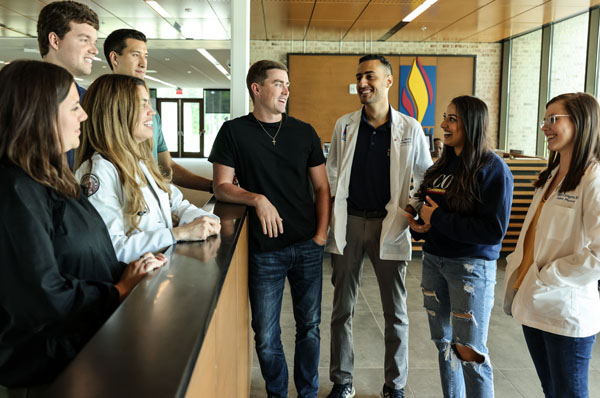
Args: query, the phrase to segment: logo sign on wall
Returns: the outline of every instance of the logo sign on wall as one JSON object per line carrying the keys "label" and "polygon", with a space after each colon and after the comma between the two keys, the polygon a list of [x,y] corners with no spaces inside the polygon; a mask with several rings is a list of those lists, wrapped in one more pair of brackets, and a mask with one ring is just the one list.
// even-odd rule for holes
{"label": "logo sign on wall", "polygon": [[411,65],[400,65],[400,94],[399,107],[401,112],[414,118],[421,124],[431,146],[433,139],[433,132],[435,121],[435,100],[436,78],[436,66],[423,66],[417,56]]}

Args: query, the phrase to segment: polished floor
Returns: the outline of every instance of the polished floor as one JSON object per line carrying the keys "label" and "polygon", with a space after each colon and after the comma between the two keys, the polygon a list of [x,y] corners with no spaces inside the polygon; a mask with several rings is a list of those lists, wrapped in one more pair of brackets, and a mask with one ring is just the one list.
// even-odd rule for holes
{"label": "polished floor", "polygon": [[[491,319],[488,344],[494,371],[495,394],[497,398],[544,398],[523,338],[520,325],[504,314],[501,308],[501,284],[504,274],[504,265],[499,263],[498,280],[496,287],[496,300]],[[355,312],[354,325],[356,398],[378,397],[383,383],[383,318],[377,284],[371,263],[366,259],[359,297]],[[406,282],[408,290],[408,306],[410,326],[408,383],[405,392],[407,398],[442,398],[437,363],[437,351],[430,340],[426,313],[422,305],[422,296],[420,287],[421,273],[421,262],[417,260],[409,263]],[[323,266],[323,297],[322,306],[320,380],[319,398],[327,397],[332,385],[328,376],[330,332],[329,327],[332,306],[333,288],[330,281],[331,271],[330,257],[326,256]],[[281,317],[282,339],[290,373],[293,374],[294,321],[289,291],[286,287]],[[600,344],[595,344],[590,373],[590,398],[600,398]],[[263,381],[255,354],[252,376],[251,398],[266,398]],[[297,395],[291,378],[288,395],[295,398]]]}

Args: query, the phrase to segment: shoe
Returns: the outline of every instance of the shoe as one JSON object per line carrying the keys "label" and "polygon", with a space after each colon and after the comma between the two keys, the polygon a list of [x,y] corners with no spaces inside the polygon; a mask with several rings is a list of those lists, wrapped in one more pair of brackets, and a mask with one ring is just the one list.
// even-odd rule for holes
{"label": "shoe", "polygon": [[330,393],[326,398],[353,398],[355,395],[355,390],[352,383],[340,384],[335,383]]}
{"label": "shoe", "polygon": [[399,389],[393,389],[384,384],[383,389],[381,393],[381,398],[404,398],[404,390],[403,388]]}

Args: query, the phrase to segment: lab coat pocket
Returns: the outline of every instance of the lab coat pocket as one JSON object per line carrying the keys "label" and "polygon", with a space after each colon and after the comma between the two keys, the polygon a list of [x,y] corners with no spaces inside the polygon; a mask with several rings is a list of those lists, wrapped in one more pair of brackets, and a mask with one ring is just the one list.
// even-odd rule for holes
{"label": "lab coat pocket", "polygon": [[572,231],[573,225],[575,221],[575,209],[565,207],[556,205],[552,205],[547,208],[550,217],[545,227],[547,230],[546,236],[551,239],[562,241],[566,240],[570,238],[568,231]]}
{"label": "lab coat pocket", "polygon": [[[568,286],[550,286],[541,281],[539,277],[539,271],[538,267],[534,265],[527,274],[523,282],[522,287],[527,285],[530,292],[533,307],[538,314],[544,314],[544,317],[557,320],[564,320],[570,316],[573,312],[573,297],[574,293],[572,288]],[[526,280],[530,278],[534,279],[533,284]]]}

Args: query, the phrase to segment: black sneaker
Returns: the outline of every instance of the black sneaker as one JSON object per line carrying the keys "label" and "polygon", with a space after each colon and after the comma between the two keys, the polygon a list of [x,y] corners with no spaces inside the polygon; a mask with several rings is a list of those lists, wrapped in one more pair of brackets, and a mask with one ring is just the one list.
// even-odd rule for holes
{"label": "black sneaker", "polygon": [[403,388],[399,389],[393,389],[384,384],[383,389],[381,393],[381,398],[404,398],[404,390]]}
{"label": "black sneaker", "polygon": [[353,398],[355,395],[355,390],[352,383],[343,384],[339,384],[335,383],[330,393],[326,398]]}

